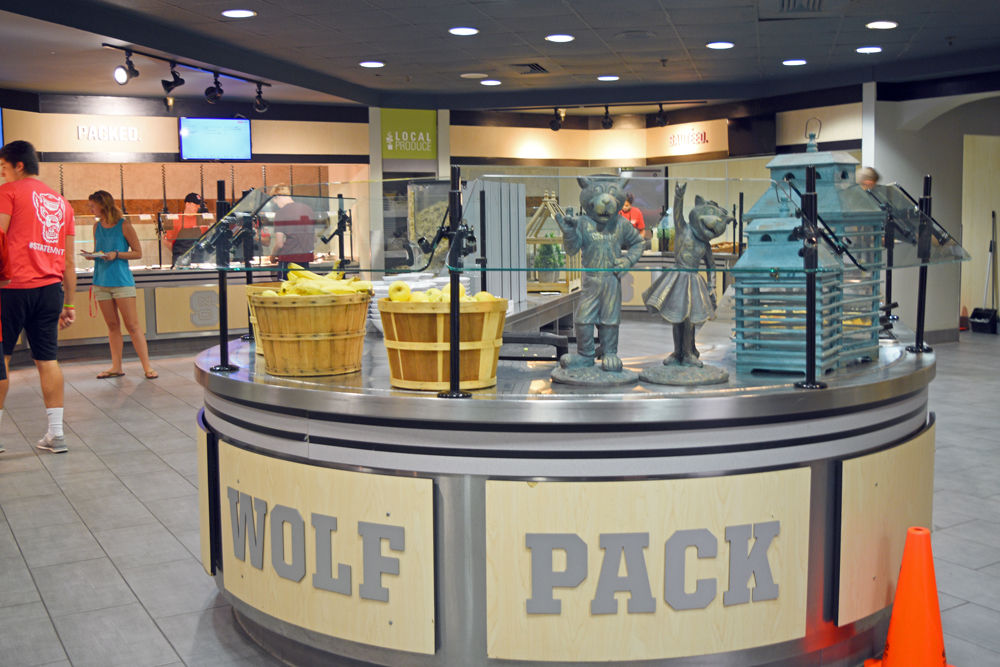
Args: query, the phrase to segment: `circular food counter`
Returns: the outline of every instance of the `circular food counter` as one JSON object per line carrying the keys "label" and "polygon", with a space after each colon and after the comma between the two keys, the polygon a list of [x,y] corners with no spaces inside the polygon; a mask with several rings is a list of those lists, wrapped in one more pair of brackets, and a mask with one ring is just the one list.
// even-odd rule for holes
{"label": "circular food counter", "polygon": [[[853,665],[881,651],[907,526],[930,525],[934,442],[927,387],[934,374],[934,356],[909,354],[900,343],[882,342],[878,361],[828,374],[826,390],[798,390],[794,376],[737,374],[726,323],[712,322],[698,335],[703,360],[730,370],[729,384],[690,388],[641,384],[603,391],[551,384],[552,362],[501,361],[497,386],[458,400],[391,388],[382,341],[367,339],[360,373],[302,380],[269,376],[251,343],[231,343],[232,373],[213,372],[219,349],[206,350],[196,361],[196,374],[205,391],[199,442],[202,561],[251,637],[291,664],[313,664],[336,656],[372,664],[448,665],[533,664],[598,662],[680,665]],[[662,356],[624,358],[629,369],[659,364]]]}

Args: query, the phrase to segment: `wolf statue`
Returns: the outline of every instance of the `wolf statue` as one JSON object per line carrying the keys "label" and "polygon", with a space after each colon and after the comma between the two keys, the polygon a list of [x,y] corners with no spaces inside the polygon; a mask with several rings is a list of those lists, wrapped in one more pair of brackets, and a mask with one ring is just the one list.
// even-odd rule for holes
{"label": "wolf statue", "polygon": [[[568,255],[580,251],[583,269],[606,269],[602,271],[584,271],[581,296],[575,315],[577,352],[563,355],[552,376],[554,381],[572,384],[595,385],[618,385],[637,381],[637,374],[624,370],[618,354],[618,339],[622,297],[621,278],[640,258],[644,243],[641,235],[619,212],[625,200],[625,186],[629,180],[611,176],[600,175],[577,178],[582,189],[580,194],[581,214],[577,216],[557,216],[556,221],[563,233],[563,245]],[[596,368],[595,326],[599,335],[602,353],[600,369]]]}
{"label": "wolf statue", "polygon": [[681,366],[673,371],[651,369],[643,372],[641,377],[645,381],[667,384],[705,384],[725,381],[728,377],[724,370],[707,367],[704,372],[686,370],[692,368],[701,369],[705,365],[699,360],[700,354],[695,345],[695,327],[714,317],[716,309],[715,292],[697,270],[703,261],[711,278],[715,268],[710,241],[724,234],[733,217],[716,203],[696,195],[695,204],[686,221],[683,214],[683,201],[687,184],[677,184],[675,188],[674,206],[676,270],[662,272],[643,295],[643,300],[648,310],[658,313],[673,326],[674,351],[662,362],[666,367]]}

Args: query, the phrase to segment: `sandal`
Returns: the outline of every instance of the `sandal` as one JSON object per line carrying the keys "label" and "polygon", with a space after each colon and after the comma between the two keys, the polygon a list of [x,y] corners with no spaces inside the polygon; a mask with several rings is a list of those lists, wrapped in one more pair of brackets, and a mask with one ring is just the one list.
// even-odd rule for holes
{"label": "sandal", "polygon": [[154,370],[150,370],[145,372],[145,378],[148,379],[156,379],[159,377],[158,373]]}
{"label": "sandal", "polygon": [[123,372],[107,371],[103,371],[96,376],[97,379],[103,379],[120,377],[126,374]]}

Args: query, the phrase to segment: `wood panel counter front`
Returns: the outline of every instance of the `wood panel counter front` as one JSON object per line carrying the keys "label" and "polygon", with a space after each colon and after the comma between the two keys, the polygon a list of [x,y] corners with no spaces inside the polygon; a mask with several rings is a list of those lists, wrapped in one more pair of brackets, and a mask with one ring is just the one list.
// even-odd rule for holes
{"label": "wood panel counter front", "polygon": [[788,470],[697,479],[602,482],[488,481],[486,487],[488,656],[494,659],[569,661],[649,660],[733,651],[795,639],[806,635],[806,613],[810,478],[808,467]]}

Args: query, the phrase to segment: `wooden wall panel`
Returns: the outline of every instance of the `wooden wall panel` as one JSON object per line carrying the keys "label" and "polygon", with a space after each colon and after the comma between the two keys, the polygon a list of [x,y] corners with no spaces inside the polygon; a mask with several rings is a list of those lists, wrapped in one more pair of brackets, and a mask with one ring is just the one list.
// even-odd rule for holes
{"label": "wooden wall panel", "polygon": [[838,625],[845,625],[875,613],[892,604],[908,526],[931,527],[932,515],[934,454],[934,430],[933,426],[905,444],[866,456],[850,459],[843,463],[842,483],[841,534]]}

